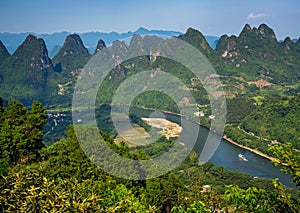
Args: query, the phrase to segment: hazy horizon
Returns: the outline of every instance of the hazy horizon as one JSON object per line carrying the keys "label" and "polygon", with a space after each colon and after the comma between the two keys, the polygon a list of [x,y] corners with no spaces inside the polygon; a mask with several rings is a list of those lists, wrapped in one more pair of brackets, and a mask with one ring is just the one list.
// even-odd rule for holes
{"label": "hazy horizon", "polygon": [[102,32],[107,33],[111,32],[124,33],[137,30],[140,26],[150,30],[168,30],[181,32],[183,33],[190,27],[197,29],[205,35],[220,36],[224,34],[231,35],[238,35],[247,22],[252,27],[257,27],[263,23],[274,29],[276,35],[279,40],[288,36],[292,38],[300,38],[300,23],[296,20],[300,20],[300,1],[296,0],[278,1],[280,0],[268,0],[264,1],[256,0],[234,1],[236,0],[226,1],[217,0],[211,1],[205,1],[191,0],[185,1],[175,0],[157,1],[159,0],[147,1],[128,0],[119,2],[115,0],[107,1],[92,0],[85,2],[74,0],[52,0],[44,0],[40,1],[34,0],[29,1],[15,0],[2,0],[0,3],[0,33],[24,33],[31,32],[39,34],[51,34],[57,32],[69,32],[73,33],[96,32]]}

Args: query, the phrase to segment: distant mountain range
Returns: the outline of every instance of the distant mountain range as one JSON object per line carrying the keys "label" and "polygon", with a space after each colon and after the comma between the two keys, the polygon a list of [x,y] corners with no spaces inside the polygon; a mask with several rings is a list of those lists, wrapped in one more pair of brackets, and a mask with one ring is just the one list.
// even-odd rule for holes
{"label": "distant mountain range", "polygon": [[[129,41],[131,37],[135,34],[144,35],[156,35],[163,38],[168,37],[181,35],[182,33],[177,31],[161,30],[150,30],[141,27],[135,31],[129,31],[126,33],[122,33],[112,32],[108,33],[100,32],[94,32],[78,33],[82,39],[84,46],[88,49],[90,53],[93,53],[96,47],[97,43],[100,37],[108,46],[114,41],[117,40],[125,40]],[[0,33],[0,39],[4,44],[11,55],[17,48],[25,39],[29,34],[35,35],[36,37],[44,39],[44,40],[49,51],[49,57],[52,58],[57,54],[59,50],[62,46],[66,37],[72,33],[68,32],[55,32],[57,33],[49,34],[25,33]],[[219,38],[220,37],[214,36],[206,36],[206,38],[211,47],[214,49]]]}
{"label": "distant mountain range", "polygon": [[[89,59],[97,52],[111,43],[111,50],[128,51],[133,47],[142,49],[145,42],[149,37],[142,35],[155,34],[164,37],[176,36],[197,48],[207,57],[220,77],[228,96],[233,97],[243,94],[248,90],[254,91],[262,87],[273,85],[294,85],[300,82],[300,39],[293,41],[288,37],[282,41],[278,41],[273,30],[263,23],[257,28],[246,25],[238,36],[232,36],[224,35],[215,41],[216,49],[207,40],[213,41],[214,37],[206,37],[196,29],[190,28],[183,34],[173,31],[151,31],[141,28],[136,31],[121,34],[115,33],[98,33],[70,34],[65,32],[48,35],[40,35],[45,39],[29,34],[1,34],[3,41],[0,40],[0,96],[7,100],[18,99],[29,103],[36,98],[46,103],[68,103],[72,96],[75,82],[80,72]],[[154,63],[150,62],[147,57],[135,63],[142,67],[153,69],[168,68],[166,64],[158,60]],[[114,71],[115,78],[120,81],[126,78],[127,74],[133,71],[139,67],[122,66]],[[188,72],[177,70],[187,82],[193,81]],[[7,50],[20,42],[22,42],[12,54]],[[132,36],[131,40],[125,41],[117,41]],[[55,52],[48,53],[50,45]],[[19,40],[24,36],[25,40]],[[114,53],[115,58],[119,56]],[[146,55],[151,55],[147,51]]]}

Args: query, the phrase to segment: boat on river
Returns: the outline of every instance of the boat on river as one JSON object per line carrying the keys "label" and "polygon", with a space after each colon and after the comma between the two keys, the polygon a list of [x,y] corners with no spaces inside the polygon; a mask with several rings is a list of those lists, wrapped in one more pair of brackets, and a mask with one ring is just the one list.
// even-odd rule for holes
{"label": "boat on river", "polygon": [[242,154],[238,154],[238,156],[241,160],[246,161],[248,161],[248,159]]}

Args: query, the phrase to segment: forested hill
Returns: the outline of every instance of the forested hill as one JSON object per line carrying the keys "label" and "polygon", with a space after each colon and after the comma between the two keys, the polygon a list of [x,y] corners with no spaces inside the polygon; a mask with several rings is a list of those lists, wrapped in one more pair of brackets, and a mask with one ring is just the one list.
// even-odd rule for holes
{"label": "forested hill", "polygon": [[[218,42],[215,49],[211,48],[203,34],[197,30],[190,28],[178,38],[191,44],[206,56],[215,69],[217,74],[215,77],[220,79],[228,104],[228,122],[226,134],[242,143],[248,140],[249,136],[240,136],[246,132],[255,134],[257,142],[249,144],[265,152],[271,140],[284,143],[290,141],[299,148],[299,123],[298,119],[299,109],[289,105],[294,103],[294,99],[299,98],[300,60],[300,40],[293,41],[289,38],[279,42],[273,29],[263,23],[257,28],[245,25],[238,36],[223,35]],[[94,74],[83,70],[86,63],[93,57],[84,45],[80,35],[73,34],[67,36],[63,45],[53,59],[50,58],[44,40],[30,34],[13,54],[9,54],[4,45],[0,42],[0,97],[6,100],[18,99],[28,107],[33,100],[39,100],[48,108],[70,108],[75,84],[80,73]],[[163,58],[159,56],[152,60],[149,52],[145,52],[145,57],[131,59],[123,62],[109,73],[101,86],[97,98],[97,106],[110,103],[114,92],[123,81],[135,73],[145,70],[159,70],[168,72],[183,81],[194,96],[197,103],[204,106],[201,110],[207,115],[201,119],[202,124],[209,127],[210,121],[207,116],[211,113],[209,107],[209,100],[205,91],[201,84],[190,71],[180,64]],[[134,100],[134,105],[176,112],[177,108],[172,100],[166,96],[154,92],[146,94]],[[113,57],[118,58],[114,53],[128,53],[134,48],[139,48],[143,53],[143,45],[151,37],[134,35],[129,45],[122,41],[114,41],[109,48]],[[106,46],[104,41],[98,38],[99,42],[95,50],[94,55]],[[259,141],[257,137],[262,137],[268,140]],[[163,39],[151,36],[158,42]],[[190,100],[185,99],[184,103],[189,105]],[[284,113],[278,114],[277,107]],[[237,132],[237,127],[241,128],[241,132]],[[230,125],[235,129],[233,133]],[[282,104],[276,105],[276,101]],[[267,125],[266,120],[271,122]],[[236,112],[241,112],[238,116]]]}
{"label": "forested hill", "polygon": [[[230,96],[235,96],[238,94],[245,93],[249,87],[253,88],[268,87],[273,84],[280,85],[293,85],[299,83],[300,55],[300,41],[293,42],[290,38],[286,38],[283,42],[278,42],[274,31],[266,25],[262,24],[257,28],[252,28],[247,24],[238,36],[233,36],[223,35],[218,42],[215,49],[210,48],[204,35],[195,29],[189,28],[185,34],[179,36],[179,38],[193,45],[201,51],[210,61],[215,68],[217,73],[223,77],[224,86]],[[62,95],[67,96],[72,93],[72,89],[78,73],[92,56],[84,46],[80,36],[74,34],[67,36],[63,45],[51,61],[43,39],[37,39],[34,35],[29,35],[18,49],[11,56],[1,41],[0,46],[0,96],[7,100],[16,98],[29,102],[37,98],[46,104],[50,99],[58,102],[64,102],[65,98],[61,98]],[[101,37],[97,38],[105,46]],[[190,77],[187,75],[183,74],[183,77]]]}
{"label": "forested hill", "polygon": [[[42,129],[45,122],[45,110],[40,102],[34,101],[30,110],[18,101],[11,101],[5,107],[0,99],[0,206],[1,212],[157,212],[221,212],[287,212],[299,212],[299,191],[295,189],[287,189],[280,183],[275,180],[257,179],[241,173],[228,171],[222,167],[217,167],[209,163],[201,165],[196,153],[191,152],[184,161],[173,170],[159,177],[145,180],[146,173],[138,173],[145,177],[140,180],[130,180],[116,177],[100,169],[88,158],[82,149],[74,131],[75,126],[71,126],[66,132],[67,136],[46,148],[42,142]],[[109,146],[115,153],[126,158],[137,160],[149,160],[156,157],[169,150],[172,145],[175,158],[177,153],[187,149],[181,146],[175,147],[174,142],[163,137],[156,142],[147,146],[130,149],[123,141],[117,145],[108,133],[100,132],[103,138],[99,145]],[[275,146],[271,149],[284,166],[285,171],[291,174],[293,181],[300,186],[299,167],[296,156],[292,154],[292,145],[283,146]],[[115,163],[119,165],[123,162],[109,158],[109,152],[103,151],[100,157],[102,162],[113,170]],[[82,125],[78,128],[83,132],[92,131],[91,127]],[[136,169],[132,167],[125,167],[123,172],[135,173]],[[90,144],[94,148],[93,140],[89,140]],[[100,156],[93,156],[94,160]],[[94,126],[93,130],[99,131]],[[144,167],[139,167],[141,172]],[[89,139],[95,139],[94,135]]]}

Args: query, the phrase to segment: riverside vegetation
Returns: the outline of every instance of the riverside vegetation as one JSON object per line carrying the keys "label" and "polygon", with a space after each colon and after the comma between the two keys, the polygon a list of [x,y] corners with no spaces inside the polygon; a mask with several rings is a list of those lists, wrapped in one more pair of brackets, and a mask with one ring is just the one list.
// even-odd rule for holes
{"label": "riverside vegetation", "polygon": [[[277,181],[261,179],[255,180],[250,176],[214,166],[210,163],[199,165],[197,154],[192,152],[185,161],[174,170],[160,177],[143,181],[131,181],[113,177],[96,167],[84,154],[79,145],[69,118],[58,124],[60,131],[51,131],[51,125],[46,120],[44,105],[49,112],[69,112],[74,85],[86,62],[92,57],[84,46],[79,36],[69,35],[60,51],[53,59],[49,58],[47,48],[43,40],[29,35],[11,56],[0,41],[0,93],[1,98],[0,119],[1,190],[0,201],[1,212],[85,212],[89,211],[112,212],[215,212],[221,209],[230,212],[297,212],[299,208],[299,189],[287,189]],[[241,144],[261,151],[278,159],[284,171],[289,173],[299,188],[299,155],[297,151],[300,147],[299,124],[300,109],[299,99],[300,39],[295,42],[288,38],[281,42],[277,41],[274,31],[263,23],[258,29],[246,25],[239,36],[221,36],[215,50],[210,47],[201,33],[191,28],[179,38],[195,46],[207,57],[214,67],[225,91],[227,103],[227,123],[225,129],[226,136]],[[207,116],[211,114],[208,97],[205,90],[190,71],[178,63],[158,56],[154,62],[147,56],[127,60],[111,71],[100,88],[97,97],[97,121],[103,123],[101,132],[107,144],[120,155],[135,159],[148,159],[164,153],[174,142],[163,137],[156,143],[142,147],[129,147],[124,143],[115,144],[113,139],[115,133],[109,117],[104,111],[108,109],[114,92],[125,79],[142,70],[166,70],[183,81],[194,96],[198,107],[206,116],[199,117],[201,125],[209,127],[211,121]],[[177,113],[179,109],[171,98],[159,92],[147,92],[135,98],[133,106],[164,110]],[[127,51],[133,46],[142,46],[144,38],[136,34],[128,47],[124,42],[115,41],[111,48],[122,48]],[[132,115],[131,120],[147,130],[147,125]],[[201,192],[202,186],[207,184],[212,185],[212,192]],[[94,54],[100,49],[105,48],[104,42],[99,42]],[[52,133],[43,137],[44,132]]]}
{"label": "riverside vegetation", "polygon": [[[95,166],[85,155],[78,142],[72,126],[66,132],[66,137],[47,147],[43,146],[41,133],[45,119],[45,110],[40,103],[34,102],[30,110],[17,101],[12,101],[6,106],[1,105],[0,111],[1,167],[0,194],[1,212],[85,212],[89,211],[98,212],[214,212],[222,209],[227,212],[239,211],[278,212],[297,212],[299,205],[299,191],[288,189],[275,180],[255,180],[250,176],[235,172],[231,172],[221,167],[213,166],[210,162],[200,166],[197,154],[192,151],[188,156],[176,169],[160,177],[137,181],[123,179],[114,177]],[[142,147],[129,148],[124,142],[117,145],[107,133],[101,132],[105,142],[117,153],[127,158],[143,160],[152,158],[166,152],[174,142],[163,137],[156,143]],[[300,182],[298,157],[293,154],[291,143],[285,146],[275,145],[270,149],[283,165],[283,169],[291,174],[293,180],[299,188]],[[210,192],[202,192],[202,187],[205,183],[214,186]],[[86,127],[82,126],[82,132]]]}

